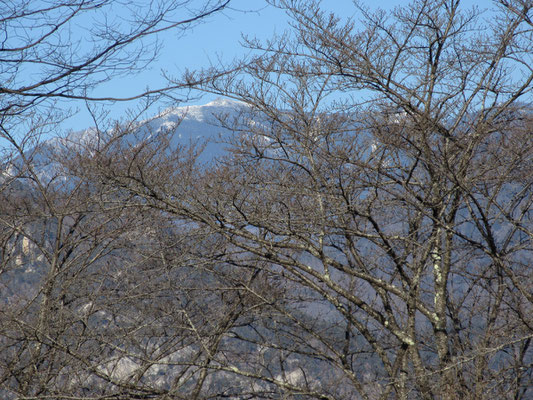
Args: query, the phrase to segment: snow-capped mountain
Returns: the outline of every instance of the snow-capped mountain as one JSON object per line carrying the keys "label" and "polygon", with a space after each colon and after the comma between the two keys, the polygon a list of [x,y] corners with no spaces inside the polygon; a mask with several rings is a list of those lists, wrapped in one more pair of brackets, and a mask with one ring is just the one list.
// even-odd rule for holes
{"label": "snow-capped mountain", "polygon": [[[201,156],[201,161],[208,161],[223,154],[226,146],[224,142],[233,134],[230,130],[222,126],[220,120],[226,118],[230,120],[236,117],[238,113],[246,108],[245,103],[222,98],[218,98],[204,105],[179,106],[169,108],[149,119],[132,123],[130,127],[124,128],[128,131],[119,138],[123,143],[134,146],[140,141],[163,132],[171,132],[172,146],[180,145],[201,144],[205,146]],[[27,165],[29,160],[34,171],[43,182],[48,182],[61,176],[59,163],[53,160],[66,156],[73,151],[98,147],[97,141],[109,139],[111,132],[99,132],[92,127],[82,130],[73,132],[63,137],[56,137],[46,140],[37,147],[28,149],[25,153],[26,162],[20,157],[13,160],[4,171],[2,179],[24,176],[28,177]]]}
{"label": "snow-capped mountain", "polygon": [[184,145],[197,142],[206,142],[207,146],[202,156],[203,160],[208,160],[224,152],[224,140],[229,138],[232,132],[221,125],[220,119],[231,119],[236,117],[238,113],[246,108],[246,103],[222,98],[218,98],[204,105],[181,106],[169,108],[148,121],[144,121],[140,123],[142,133],[152,134],[162,131],[174,131],[173,140],[178,143]]}

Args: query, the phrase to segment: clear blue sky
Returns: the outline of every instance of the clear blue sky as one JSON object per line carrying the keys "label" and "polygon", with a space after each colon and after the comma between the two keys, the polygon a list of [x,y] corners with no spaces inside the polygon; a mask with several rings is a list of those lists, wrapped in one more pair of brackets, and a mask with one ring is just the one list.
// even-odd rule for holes
{"label": "clear blue sky", "polygon": [[[240,46],[242,34],[264,38],[269,38],[276,32],[280,33],[287,29],[287,19],[283,12],[270,6],[263,0],[232,0],[228,9],[210,17],[193,29],[178,37],[175,32],[167,32],[160,37],[163,47],[159,58],[145,71],[137,75],[113,80],[97,89],[95,94],[105,96],[111,95],[127,97],[148,88],[152,89],[165,86],[165,82],[160,71],[165,70],[171,75],[178,76],[187,69],[195,69],[205,67],[212,63],[216,63],[219,58],[227,62],[244,54],[246,50]],[[353,17],[356,11],[351,0],[323,0],[322,5],[342,17]],[[64,124],[65,129],[81,130],[92,124],[88,114],[80,103],[79,111]],[[379,6],[385,9],[408,3],[408,0],[364,0],[370,7]],[[131,103],[112,104],[105,105],[113,118],[120,118]],[[483,8],[491,4],[486,0],[467,0],[465,5],[477,4]],[[207,96],[188,104],[202,104],[212,100],[213,96]]]}
{"label": "clear blue sky", "polygon": [[[245,54],[246,50],[241,45],[242,34],[265,39],[270,37],[276,32],[280,33],[287,29],[287,19],[284,12],[269,5],[263,0],[232,0],[228,9],[211,16],[185,34],[179,36],[174,32],[167,32],[159,38],[164,46],[159,57],[146,71],[136,75],[113,80],[95,89],[94,96],[115,96],[128,97],[148,88],[152,89],[165,86],[165,82],[160,71],[165,70],[171,75],[178,76],[187,69],[193,70],[199,68],[206,67],[220,59],[228,62]],[[78,112],[64,123],[65,129],[81,130],[93,124],[82,103],[77,106]],[[351,16],[356,12],[351,0],[325,0],[322,4],[343,17]],[[120,118],[133,103],[105,104],[113,118]],[[385,8],[393,4],[402,4],[401,0],[388,0],[380,2],[380,6]],[[212,100],[214,96],[206,96],[187,104],[202,104]]]}

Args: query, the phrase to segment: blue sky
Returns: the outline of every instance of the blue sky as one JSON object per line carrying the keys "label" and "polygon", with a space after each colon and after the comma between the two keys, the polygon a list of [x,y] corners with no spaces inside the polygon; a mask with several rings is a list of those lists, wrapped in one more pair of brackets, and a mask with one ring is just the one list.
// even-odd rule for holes
{"label": "blue sky", "polygon": [[[241,39],[243,34],[265,39],[270,37],[276,32],[280,33],[288,28],[287,19],[283,11],[271,7],[263,0],[232,0],[229,8],[210,17],[183,35],[178,36],[175,32],[167,32],[159,38],[163,46],[160,56],[149,68],[139,74],[113,80],[95,89],[95,95],[106,96],[110,95],[127,97],[148,88],[164,87],[165,82],[160,71],[165,71],[171,75],[178,76],[187,69],[191,70],[208,66],[212,63],[216,63],[219,59],[228,62],[243,55],[247,51],[241,47]],[[351,0],[324,0],[321,4],[342,17],[353,17],[356,11]],[[81,130],[91,125],[91,119],[81,103],[77,111],[64,125],[65,129]],[[124,115],[128,107],[135,106],[131,103],[121,103],[117,104],[105,104],[104,108],[108,109],[112,118],[119,118]],[[400,5],[407,4],[408,0],[383,0],[377,1],[364,0],[371,7],[379,6],[385,9]],[[205,96],[187,104],[202,104],[212,100],[214,96]],[[465,5],[478,4],[482,6],[488,6],[490,2],[484,1],[467,0]]]}
{"label": "blue sky", "polygon": [[[162,77],[162,70],[177,77],[187,69],[191,70],[204,67],[221,59],[228,62],[245,54],[246,50],[241,45],[242,34],[265,39],[270,37],[276,32],[280,33],[288,28],[284,12],[269,5],[263,0],[232,0],[229,8],[210,17],[184,34],[179,36],[174,32],[167,32],[159,38],[163,46],[160,56],[149,68],[139,74],[112,80],[96,89],[94,94],[101,96],[109,95],[127,97],[148,88],[164,87],[166,82]],[[92,122],[82,103],[76,106],[78,111],[64,123],[65,129],[79,130],[88,127]],[[345,18],[352,15],[356,12],[351,0],[325,0],[322,4]],[[120,118],[133,103],[120,103],[118,104],[105,104],[104,108],[108,109],[112,118]],[[192,101],[186,104],[204,104],[215,97],[207,95],[202,98]],[[385,7],[403,2],[397,0],[380,1],[380,6]]]}

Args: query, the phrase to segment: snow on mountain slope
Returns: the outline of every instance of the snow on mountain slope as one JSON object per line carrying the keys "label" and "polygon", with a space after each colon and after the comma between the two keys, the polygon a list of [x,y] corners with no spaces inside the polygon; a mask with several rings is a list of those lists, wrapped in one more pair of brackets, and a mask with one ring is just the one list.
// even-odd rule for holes
{"label": "snow on mountain slope", "polygon": [[[208,161],[223,154],[225,146],[223,142],[232,135],[231,131],[221,126],[218,117],[233,117],[246,107],[245,103],[227,99],[219,98],[204,105],[182,106],[169,108],[152,118],[135,123],[130,132],[120,138],[123,143],[134,146],[140,141],[162,132],[172,132],[172,145],[206,144],[201,157],[201,161]],[[74,132],[64,137],[55,137],[45,141],[38,147],[28,149],[25,153],[26,160],[30,162],[38,177],[44,182],[50,182],[53,178],[57,179],[62,176],[60,164],[56,160],[66,157],[73,151],[97,147],[97,141],[106,136],[109,132],[97,132],[93,127]],[[2,180],[12,177],[28,176],[30,173],[22,157],[18,157],[4,170]]]}
{"label": "snow on mountain slope", "polygon": [[174,144],[178,144],[187,145],[199,141],[208,143],[201,157],[204,161],[209,160],[216,156],[223,154],[224,150],[224,145],[223,141],[231,136],[232,132],[222,126],[218,118],[234,117],[246,107],[245,103],[221,98],[215,100],[204,105],[185,106],[179,107],[169,108],[150,120],[141,122],[143,133],[156,133],[162,130],[175,131],[174,140]]}

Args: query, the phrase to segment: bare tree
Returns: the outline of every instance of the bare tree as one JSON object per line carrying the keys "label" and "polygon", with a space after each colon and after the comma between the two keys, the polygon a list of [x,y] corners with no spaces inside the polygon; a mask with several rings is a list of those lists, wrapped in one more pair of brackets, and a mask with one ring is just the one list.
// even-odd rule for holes
{"label": "bare tree", "polygon": [[[98,125],[107,114],[97,111],[96,105],[104,101],[125,101],[139,99],[149,99],[153,102],[155,97],[175,89],[167,86],[131,94],[126,98],[113,94],[96,95],[96,90],[104,83],[118,77],[133,76],[147,67],[159,54],[162,48],[158,34],[167,31],[175,31],[177,37],[212,14],[224,9],[230,0],[182,1],[160,1],[136,2],[103,0],[56,0],[44,3],[27,0],[2,2],[0,6],[0,81],[0,138],[4,152],[13,151],[16,158],[26,149],[35,148],[41,135],[60,134],[60,123],[72,114],[77,101],[89,109]],[[4,163],[10,158],[8,153],[3,158]]]}
{"label": "bare tree", "polygon": [[[113,1],[74,0],[56,1],[45,4],[23,0],[3,4],[1,9],[2,35],[2,66],[0,72],[3,84],[0,90],[2,97],[1,110],[2,114],[16,115],[26,108],[51,98],[61,98],[91,100],[122,100],[113,94],[97,98],[91,94],[96,85],[121,74],[131,75],[147,66],[159,53],[161,46],[155,35],[168,30],[176,30],[178,35],[206,17],[225,8],[230,1],[151,1],[144,3]],[[148,93],[138,93],[135,99]]]}
{"label": "bare tree", "polygon": [[224,374],[214,374],[209,367],[231,328],[245,325],[263,305],[248,296],[241,285],[253,287],[262,278],[256,270],[233,277],[232,268],[223,262],[228,246],[208,229],[152,208],[120,185],[120,171],[142,171],[146,178],[167,186],[181,182],[185,191],[196,173],[194,158],[198,155],[189,149],[173,147],[170,154],[165,133],[159,134],[159,142],[154,142],[155,133],[147,131],[150,142],[124,140],[125,136],[138,133],[138,123],[133,132],[128,129],[102,133],[103,139],[80,142],[60,141],[49,149],[46,142],[37,150],[40,157],[45,156],[52,166],[44,176],[42,164],[35,176],[35,185],[27,182],[31,178],[20,173],[2,193],[3,262],[0,280],[3,306],[0,315],[0,384],[2,397],[32,399],[77,397],[90,399],[201,398],[205,396],[230,395],[241,392],[241,383],[235,380],[230,387]]}
{"label": "bare tree", "polygon": [[[529,398],[532,394],[532,222],[531,218],[533,145],[531,97],[532,79],[532,1],[496,1],[486,14],[475,8],[466,10],[458,0],[416,1],[389,14],[356,6],[362,18],[360,25],[322,12],[318,3],[307,1],[276,1],[292,18],[294,31],[264,44],[249,39],[248,45],[257,55],[221,78],[221,71],[209,71],[197,78],[206,82],[200,89],[245,101],[250,107],[234,120],[220,115],[221,122],[236,133],[232,154],[184,184],[174,185],[170,174],[155,178],[141,163],[135,171],[110,163],[105,178],[137,197],[137,206],[147,205],[211,231],[212,235],[225,239],[228,246],[220,260],[241,271],[260,270],[267,290],[262,292],[242,281],[237,288],[268,307],[249,323],[246,332],[235,326],[225,332],[227,339],[204,367],[225,372],[248,383],[242,397],[339,399],[436,398]],[[247,354],[230,357],[232,345]],[[285,294],[276,297],[275,286]]]}
{"label": "bare tree", "polygon": [[[46,274],[27,284],[29,292],[9,294],[9,306],[2,309],[0,383],[7,396],[23,398],[251,398],[381,399],[530,398],[533,377],[532,189],[533,146],[531,97],[532,7],[531,0],[495,1],[488,13],[464,8],[459,0],[417,1],[388,15],[356,4],[361,24],[322,12],[319,2],[275,0],[292,18],[294,31],[263,44],[251,39],[247,43],[255,55],[239,65],[186,77],[186,82],[202,82],[199,89],[242,100],[249,105],[235,116],[219,115],[220,123],[235,132],[230,155],[206,165],[198,162],[199,149],[178,146],[171,140],[172,132],[141,132],[134,123],[94,132],[98,140],[78,142],[67,151],[52,150],[50,157],[61,168],[45,179],[35,167],[39,153],[19,152],[25,162],[4,180],[1,234],[3,290],[9,291],[12,271],[30,263],[23,252],[33,245]],[[18,190],[25,177],[34,190]]]}
{"label": "bare tree", "polygon": [[[8,399],[113,398],[167,398],[180,385],[201,388],[204,382],[193,383],[186,366],[162,380],[156,365],[170,365],[178,348],[191,353],[201,347],[190,325],[211,320],[204,301],[195,295],[175,297],[173,282],[188,285],[189,293],[198,293],[185,273],[203,236],[173,224],[156,212],[131,210],[126,196],[111,189],[89,174],[95,151],[113,131],[115,126],[95,111],[100,102],[144,99],[150,105],[156,96],[176,88],[166,87],[135,94],[129,98],[117,98],[115,94],[96,96],[93,91],[100,85],[116,77],[135,74],[154,60],[161,48],[157,34],[173,29],[178,35],[210,15],[225,8],[229,1],[45,1],[1,2],[0,91],[0,143],[2,150],[0,185],[0,397]],[[97,127],[78,136],[60,137],[61,121],[72,113],[73,100],[81,100],[93,113]],[[129,121],[128,127],[139,126],[135,121]],[[184,316],[190,307],[190,322]]]}

